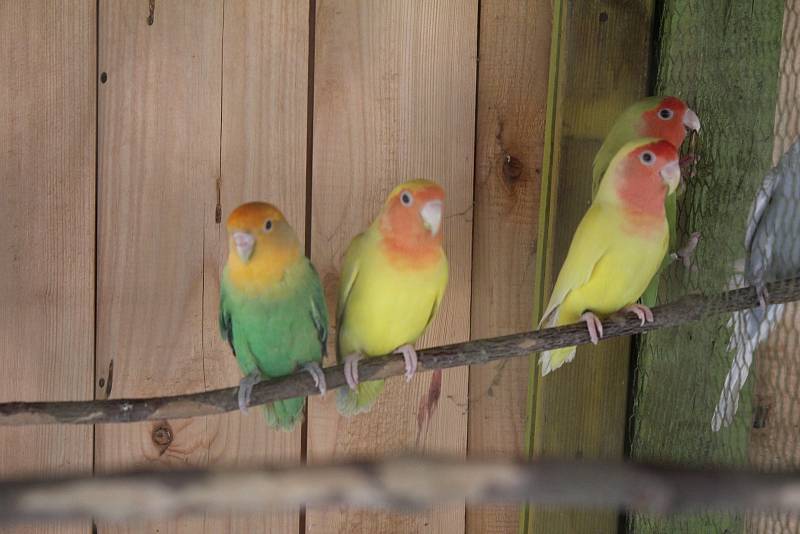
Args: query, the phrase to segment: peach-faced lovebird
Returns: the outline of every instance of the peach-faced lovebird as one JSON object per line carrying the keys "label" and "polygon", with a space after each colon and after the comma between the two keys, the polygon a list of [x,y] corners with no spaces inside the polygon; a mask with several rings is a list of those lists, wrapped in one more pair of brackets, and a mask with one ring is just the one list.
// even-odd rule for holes
{"label": "peach-faced lovebird", "polygon": [[[651,96],[643,99],[631,105],[619,115],[595,157],[593,164],[593,194],[595,194],[602,178],[612,158],[622,146],[631,141],[642,138],[656,138],[666,140],[679,149],[685,138],[687,130],[700,131],[700,121],[696,113],[690,109],[682,100],[672,96]],[[693,233],[686,245],[677,250],[677,198],[674,192],[666,197],[666,211],[670,234],[670,250],[675,253],[665,259],[664,267],[676,258],[680,258],[688,265],[688,258],[696,246],[699,238],[699,233]],[[642,297],[642,303],[648,306],[654,306],[657,297],[659,278],[655,275]]]}
{"label": "peach-faced lovebird", "polygon": [[383,380],[358,383],[358,361],[362,358],[395,352],[404,355],[407,381],[413,376],[417,365],[417,357],[413,345],[426,329],[437,312],[448,282],[448,262],[442,247],[442,220],[444,191],[438,184],[425,180],[415,180],[397,186],[389,195],[379,215],[367,229],[353,239],[347,250],[342,268],[337,315],[337,352],[339,360],[344,362],[348,388],[340,389],[336,404],[341,414],[349,416],[369,410],[383,389]]}
{"label": "peach-faced lovebird", "polygon": [[[599,317],[622,311],[635,313],[642,323],[653,320],[652,312],[647,306],[636,303],[659,267],[667,251],[669,235],[664,203],[666,195],[674,191],[680,180],[680,170],[677,150],[669,141],[647,138],[626,143],[612,159],[599,187],[596,197],[577,228],[539,327],[559,326],[585,320],[593,343],[597,343],[603,333]],[[567,347],[544,352],[540,358],[543,376],[574,358],[576,347]]]}
{"label": "peach-faced lovebird", "polygon": [[734,354],[732,365],[727,375],[712,420],[712,430],[717,431],[731,424],[737,411],[740,392],[747,380],[756,348],[769,337],[770,333],[780,322],[784,314],[785,307],[782,303],[769,304],[765,283],[800,276],[800,209],[800,140],[798,138],[781,158],[777,165],[767,173],[757,192],[750,211],[745,234],[745,258],[739,261],[742,265],[734,276],[734,285],[745,283],[756,286],[760,307],[738,311],[733,314],[729,323],[732,330],[727,349]]}
{"label": "peach-faced lovebird", "polygon": [[[303,252],[294,231],[277,208],[267,203],[251,202],[240,206],[231,213],[227,222],[229,249],[228,259],[222,274],[219,321],[222,337],[229,342],[240,368],[245,375],[240,384],[238,404],[245,412],[253,386],[264,378],[284,377],[301,367],[310,373],[321,393],[325,394],[326,384],[320,364],[325,353],[328,328],[327,309],[318,274]],[[305,398],[299,397],[274,402],[264,406],[264,413],[268,424],[275,429],[290,430],[301,420]]]}

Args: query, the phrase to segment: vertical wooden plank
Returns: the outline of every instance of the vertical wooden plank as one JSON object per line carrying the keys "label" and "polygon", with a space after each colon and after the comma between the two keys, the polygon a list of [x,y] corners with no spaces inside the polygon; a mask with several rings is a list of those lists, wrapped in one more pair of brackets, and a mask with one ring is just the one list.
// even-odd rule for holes
{"label": "vertical wooden plank", "polygon": [[[204,232],[207,213],[216,204],[216,184],[220,168],[220,136],[222,1],[156,2],[151,25],[148,19],[150,1],[102,0],[99,6],[99,69],[107,79],[99,87],[99,209],[97,331],[97,372],[99,398],[159,395],[202,390],[207,382],[203,349]],[[207,419],[200,418],[173,422],[98,426],[96,430],[96,469],[101,472],[131,467],[206,465],[208,453]],[[175,522],[150,522],[144,525],[99,525],[99,532],[161,531],[195,533],[206,530],[202,516]]]}
{"label": "vertical wooden plank", "polygon": [[[480,27],[476,141],[475,212],[474,216],[471,337],[475,339],[509,334],[530,329],[533,312],[533,296],[540,183],[543,153],[552,16],[550,0],[485,0],[480,3]],[[526,407],[530,360],[517,359],[489,365],[470,368],[468,454],[524,457]],[[467,510],[467,531],[474,533],[504,533],[518,530],[520,506],[470,506]]]}
{"label": "vertical wooden plank", "polygon": [[[45,0],[0,2],[0,131],[0,211],[4,220],[0,240],[0,352],[0,401],[85,400],[92,398],[94,355],[94,286],[96,82],[95,0],[75,0],[54,4]],[[51,475],[63,472],[90,472],[92,467],[92,429],[84,426],[6,428],[0,431],[0,477],[28,474]],[[55,524],[21,526],[4,532],[82,533],[91,529],[88,520]]]}
{"label": "vertical wooden plank", "polygon": [[[646,93],[653,9],[653,0],[612,2],[577,2],[562,0],[555,7],[557,16],[553,42],[556,78],[551,85],[552,114],[548,126],[548,139],[542,202],[549,207],[539,241],[541,280],[538,291],[539,306],[548,299],[559,268],[565,257],[574,231],[591,201],[591,166],[595,154],[617,114]],[[598,347],[579,347],[575,361],[542,379],[538,365],[534,370],[534,404],[530,407],[533,424],[532,451],[534,455],[576,458],[622,458],[624,451],[630,344],[626,338],[602,342]],[[540,509],[531,511],[528,532],[616,532],[618,521],[616,511],[573,511]]]}
{"label": "vertical wooden plank", "polygon": [[[755,354],[755,383],[754,406],[758,424],[751,424],[749,459],[753,466],[761,470],[776,471],[796,469],[800,462],[800,441],[796,431],[800,416],[797,385],[800,381],[800,361],[797,357],[797,346],[800,339],[800,307],[795,302],[785,305],[783,319]],[[797,139],[800,134],[800,0],[785,0],[777,100],[774,125],[774,141],[772,159],[774,165]],[[797,531],[800,526],[798,514],[762,513],[747,515],[747,531],[756,533],[787,532]]]}
{"label": "vertical wooden plank", "polygon": [[[333,1],[319,0],[316,11],[312,217],[312,258],[322,274],[330,304],[334,304],[340,261],[349,241],[369,223],[394,185],[411,178],[426,177],[439,181],[447,190],[445,245],[451,263],[450,284],[441,311],[420,346],[469,339],[469,330],[475,95],[476,80],[477,2],[431,2],[425,1],[375,2],[368,0]],[[420,417],[420,405],[427,397],[431,374],[420,375],[407,385],[401,379],[389,380],[380,400],[370,413],[346,420],[337,415],[334,395],[309,403],[308,461],[391,454],[410,449],[461,454],[466,453],[467,369],[456,369],[444,372],[440,398],[430,419]],[[347,510],[308,510],[307,531],[317,533],[463,532],[465,512],[463,504],[438,507],[429,512],[405,515]]]}
{"label": "vertical wooden plank", "polygon": [[[302,240],[305,234],[306,205],[309,9],[309,1],[287,2],[283,0],[237,0],[224,3],[222,98],[222,159],[219,222],[215,218],[215,205],[206,210],[205,309],[206,387],[212,389],[235,384],[241,377],[229,347],[219,336],[217,322],[220,272],[227,256],[227,242],[224,224],[230,212],[243,202],[258,199],[269,201],[280,207]],[[208,418],[208,431],[211,439],[209,463],[241,466],[270,463],[298,463],[301,459],[301,427],[290,433],[272,430],[267,427],[260,410],[255,409],[245,417],[237,413]],[[210,531],[221,532],[298,532],[299,512],[217,517]]]}

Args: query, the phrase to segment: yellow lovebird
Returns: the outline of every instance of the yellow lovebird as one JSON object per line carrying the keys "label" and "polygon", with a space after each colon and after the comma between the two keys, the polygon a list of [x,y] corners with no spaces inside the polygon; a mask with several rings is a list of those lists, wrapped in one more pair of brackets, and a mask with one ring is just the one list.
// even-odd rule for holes
{"label": "yellow lovebird", "polygon": [[358,361],[365,357],[396,353],[404,355],[406,370],[406,380],[410,380],[416,370],[417,356],[413,345],[424,332],[437,312],[448,282],[448,262],[442,247],[442,221],[444,190],[436,183],[425,180],[415,180],[399,185],[390,193],[380,213],[367,230],[355,237],[348,247],[342,268],[337,313],[337,354],[339,361],[344,363],[348,388],[340,388],[336,406],[342,415],[351,416],[370,409],[383,389],[383,380],[358,383]]}
{"label": "yellow lovebird", "polygon": [[[665,197],[677,188],[680,180],[680,170],[677,149],[667,141],[647,138],[626,143],[615,155],[601,181],[594,201],[578,226],[539,327],[552,327],[585,321],[592,341],[595,345],[603,334],[600,317],[622,311],[634,313],[643,323],[654,319],[648,306],[636,303],[661,265],[669,244],[669,232],[665,209]],[[575,358],[575,346],[546,351],[541,356],[542,376]]]}

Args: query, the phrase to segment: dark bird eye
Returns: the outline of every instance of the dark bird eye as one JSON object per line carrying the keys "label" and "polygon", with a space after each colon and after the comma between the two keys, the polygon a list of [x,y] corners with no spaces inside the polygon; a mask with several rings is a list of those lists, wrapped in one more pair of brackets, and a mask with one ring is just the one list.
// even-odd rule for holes
{"label": "dark bird eye", "polygon": [[412,195],[408,192],[406,191],[401,194],[401,201],[404,206],[411,206],[413,201]]}
{"label": "dark bird eye", "polygon": [[271,219],[267,219],[265,223],[264,224],[264,230],[265,232],[269,232],[272,230],[273,226],[273,222]]}
{"label": "dark bird eye", "polygon": [[648,166],[652,165],[653,164],[655,160],[655,156],[652,152],[648,151],[644,151],[640,156],[640,161],[644,164]]}
{"label": "dark bird eye", "polygon": [[672,110],[668,108],[664,108],[660,110],[658,114],[660,118],[664,120],[668,120],[672,118],[674,114]]}

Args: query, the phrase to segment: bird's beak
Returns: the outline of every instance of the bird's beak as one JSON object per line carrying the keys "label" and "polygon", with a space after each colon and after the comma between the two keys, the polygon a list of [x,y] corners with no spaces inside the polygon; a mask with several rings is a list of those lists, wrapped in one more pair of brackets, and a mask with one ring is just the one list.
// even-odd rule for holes
{"label": "bird's beak", "polygon": [[441,226],[443,205],[442,201],[438,200],[434,200],[426,203],[420,212],[425,228],[430,231],[432,235],[436,236]]}
{"label": "bird's beak", "polygon": [[670,194],[676,189],[680,181],[680,165],[678,160],[674,160],[661,169],[660,175],[664,184],[668,186]]}
{"label": "bird's beak", "polygon": [[687,108],[683,118],[683,123],[686,128],[691,131],[697,131],[699,132],[701,125],[698,115],[692,110]]}
{"label": "bird's beak", "polygon": [[255,242],[255,238],[250,234],[246,232],[235,232],[232,236],[237,254],[243,262],[247,262],[252,254]]}

